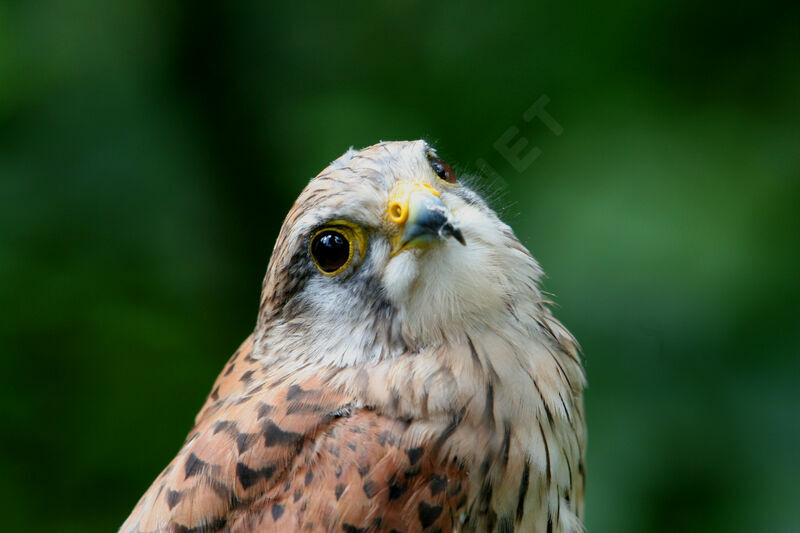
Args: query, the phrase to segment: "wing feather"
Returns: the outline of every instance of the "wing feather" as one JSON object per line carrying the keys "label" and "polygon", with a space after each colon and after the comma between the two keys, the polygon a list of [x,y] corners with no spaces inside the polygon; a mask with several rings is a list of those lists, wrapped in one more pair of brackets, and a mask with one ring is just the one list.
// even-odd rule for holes
{"label": "wing feather", "polygon": [[437,448],[424,444],[409,445],[407,435],[408,423],[354,405],[353,399],[323,387],[318,372],[295,372],[290,375],[270,370],[252,356],[252,339],[247,339],[224,368],[178,455],[151,485],[120,530],[126,532],[158,532],[343,531],[347,532],[453,530],[455,518],[468,499],[463,492],[465,473],[455,461],[441,465]]}

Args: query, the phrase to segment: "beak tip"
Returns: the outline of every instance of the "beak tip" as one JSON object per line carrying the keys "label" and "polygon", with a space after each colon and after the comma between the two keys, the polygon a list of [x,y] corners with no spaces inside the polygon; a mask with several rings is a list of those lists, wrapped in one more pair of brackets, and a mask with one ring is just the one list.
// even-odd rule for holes
{"label": "beak tip", "polygon": [[466,246],[466,242],[460,229],[449,221],[444,224],[440,230],[440,235],[445,238],[452,237],[456,239],[461,245]]}
{"label": "beak tip", "polygon": [[463,246],[466,246],[466,242],[460,229],[456,228],[454,228],[452,232],[452,236]]}

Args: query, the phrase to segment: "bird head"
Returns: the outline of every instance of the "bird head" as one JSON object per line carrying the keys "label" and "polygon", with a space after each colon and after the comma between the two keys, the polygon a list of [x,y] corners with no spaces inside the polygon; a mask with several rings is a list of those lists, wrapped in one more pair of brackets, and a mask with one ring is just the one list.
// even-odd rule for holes
{"label": "bird head", "polygon": [[451,167],[424,141],[385,142],[357,151],[351,149],[312,179],[297,199],[281,229],[265,279],[256,339],[264,354],[345,365],[363,361],[380,360],[466,336],[471,332],[500,325],[520,305],[538,304],[541,299],[536,283],[541,273],[537,263],[480,196],[459,181]]}

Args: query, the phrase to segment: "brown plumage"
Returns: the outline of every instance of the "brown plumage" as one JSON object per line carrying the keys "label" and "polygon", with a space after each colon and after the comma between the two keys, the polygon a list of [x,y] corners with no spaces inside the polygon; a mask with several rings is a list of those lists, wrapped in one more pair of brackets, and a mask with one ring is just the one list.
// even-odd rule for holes
{"label": "brown plumage", "polygon": [[424,141],[383,143],[341,156],[304,189],[284,223],[265,279],[257,327],[223,369],[180,452],[140,500],[121,532],[377,531],[526,531],[557,532],[580,531],[583,508],[585,431],[582,401],[584,376],[574,339],[550,312],[538,288],[539,267],[524,247],[476,194],[454,180],[451,170]]}

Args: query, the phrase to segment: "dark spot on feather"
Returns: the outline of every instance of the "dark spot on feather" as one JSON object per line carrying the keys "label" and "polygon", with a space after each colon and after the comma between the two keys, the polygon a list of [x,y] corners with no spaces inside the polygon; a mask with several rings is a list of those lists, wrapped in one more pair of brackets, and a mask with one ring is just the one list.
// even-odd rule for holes
{"label": "dark spot on feather", "polygon": [[294,492],[293,498],[293,502],[297,503],[296,502],[302,497],[302,495],[301,491],[298,490]]}
{"label": "dark spot on feather", "polygon": [[257,419],[260,419],[270,414],[273,410],[273,406],[263,403],[259,403],[257,411]]}
{"label": "dark spot on feather", "polygon": [[287,401],[293,401],[298,399],[306,395],[307,391],[303,390],[299,385],[295,384],[290,386],[287,392],[286,397]]}
{"label": "dark spot on feather", "polygon": [[561,403],[566,417],[569,424],[572,425],[572,421],[569,409],[567,407],[563,397],[561,393],[559,391],[559,399]]}
{"label": "dark spot on feather", "polygon": [[550,485],[551,479],[551,469],[549,449],[548,442],[540,422],[539,426],[544,446],[545,453],[546,459],[546,476],[547,484]]}
{"label": "dark spot on feather", "polygon": [[495,510],[490,509],[487,514],[487,531],[493,531],[495,527],[497,520],[497,514],[493,511]]}
{"label": "dark spot on feather", "polygon": [[563,454],[568,471],[568,475],[569,485],[568,489],[565,488],[564,492],[566,496],[567,501],[569,501],[568,493],[573,489],[573,478],[572,469],[569,461],[566,456],[566,452],[562,447],[562,454]]}
{"label": "dark spot on feather", "polygon": [[194,453],[191,453],[185,464],[185,480],[199,473],[206,467],[207,463],[198,458]]}
{"label": "dark spot on feather", "polygon": [[545,411],[548,422],[549,427],[553,428],[554,421],[552,413],[547,403],[543,402],[543,406]]}
{"label": "dark spot on feather", "polygon": [[435,448],[438,449],[442,447],[443,445],[455,431],[460,424],[463,418],[464,412],[465,414],[466,407],[463,407],[456,416],[450,423],[444,431],[437,440],[435,444]]}
{"label": "dark spot on feather", "polygon": [[468,343],[473,362],[477,367],[482,369],[482,364],[479,356],[472,340],[468,335],[467,337]]}
{"label": "dark spot on feather", "polygon": [[363,485],[362,487],[366,496],[370,499],[373,498],[379,489],[379,487],[377,483],[371,479],[368,479]]}
{"label": "dark spot on feather", "polygon": [[251,469],[242,463],[237,463],[236,470],[236,475],[244,489],[247,489],[257,482],[259,477],[258,472],[255,470]]}
{"label": "dark spot on feather", "polygon": [[509,458],[510,444],[511,428],[508,422],[504,422],[504,435],[502,447],[503,452],[502,455],[502,464],[504,468],[507,466]]}
{"label": "dark spot on feather", "polygon": [[225,420],[219,421],[214,424],[213,434],[215,435],[222,431],[226,431],[230,429],[235,427],[235,422]]}
{"label": "dark spot on feather", "polygon": [[183,491],[168,490],[166,497],[167,504],[169,509],[171,510],[180,502],[184,495]]}
{"label": "dark spot on feather", "polygon": [[409,468],[404,471],[405,479],[408,480],[416,476],[420,473],[421,469],[420,465],[417,465],[417,466]]}
{"label": "dark spot on feather", "polygon": [[265,439],[265,446],[269,447],[279,445],[291,445],[298,444],[304,437],[300,434],[295,432],[285,431],[271,421],[273,420],[268,420],[263,427],[262,434]]}
{"label": "dark spot on feather", "polygon": [[446,488],[447,482],[447,478],[438,475],[434,473],[431,477],[431,480],[429,484],[429,488],[432,496],[435,496],[441,492]]}
{"label": "dark spot on feather", "polygon": [[213,533],[224,529],[226,525],[227,519],[223,517],[192,528],[179,524],[173,524],[170,530],[170,533]]}
{"label": "dark spot on feather", "polygon": [[345,489],[345,485],[341,483],[340,483],[336,485],[335,490],[335,496],[337,501],[339,500],[341,496]]}
{"label": "dark spot on feather", "polygon": [[345,533],[367,533],[367,528],[358,528],[351,524],[347,523],[343,523],[342,528]]}
{"label": "dark spot on feather", "polygon": [[498,522],[497,531],[499,533],[513,533],[514,529],[513,519],[512,516],[506,514],[506,515],[501,516]]}
{"label": "dark spot on feather", "polygon": [[484,479],[487,475],[490,468],[491,464],[488,458],[483,460],[480,466],[480,477]]}
{"label": "dark spot on feather", "polygon": [[206,482],[213,492],[218,495],[221,500],[226,501],[230,501],[232,506],[238,505],[233,499],[232,487],[231,487],[215,478],[207,478]]}
{"label": "dark spot on feather", "polygon": [[239,379],[239,381],[246,382],[251,381],[252,377],[255,372],[254,370],[249,370],[242,374],[242,375]]}
{"label": "dark spot on feather", "polygon": [[524,506],[529,486],[530,462],[526,459],[523,470],[520,484],[516,514],[516,518],[518,522],[522,520],[524,512]]}
{"label": "dark spot on feather", "polygon": [[388,488],[389,500],[394,500],[398,499],[406,492],[408,487],[407,484],[401,484],[397,483],[395,475],[393,475],[389,482]]}
{"label": "dark spot on feather", "polygon": [[546,528],[547,533],[552,533],[553,529],[553,527],[552,516],[548,514],[547,529]]}
{"label": "dark spot on feather", "polygon": [[237,399],[234,403],[234,405],[240,405],[248,401],[253,398],[252,397],[251,395],[244,395]]}
{"label": "dark spot on feather", "polygon": [[222,531],[225,527],[227,523],[227,518],[221,517],[209,522],[205,527],[206,531],[202,533],[212,533],[218,531]]}
{"label": "dark spot on feather", "polygon": [[425,501],[420,501],[418,508],[418,514],[420,522],[423,528],[426,528],[432,525],[441,514],[443,509],[441,505],[430,506]]}
{"label": "dark spot on feather", "polygon": [[409,459],[411,465],[415,465],[419,461],[423,454],[424,450],[422,447],[417,447],[413,448],[409,448],[406,452]]}
{"label": "dark spot on feather", "polygon": [[489,507],[493,492],[493,486],[488,480],[483,483],[481,487],[478,502],[479,508],[479,512],[486,513]]}
{"label": "dark spot on feather", "polygon": [[392,387],[390,393],[390,404],[389,406],[391,411],[396,411],[398,410],[401,399],[399,392],[396,388]]}
{"label": "dark spot on feather", "polygon": [[212,390],[211,396],[210,394],[211,399],[215,401],[218,400],[219,396],[219,385]]}
{"label": "dark spot on feather", "polygon": [[274,521],[277,521],[282,515],[284,511],[284,510],[283,506],[277,503],[272,504],[271,513]]}
{"label": "dark spot on feather", "polygon": [[256,435],[249,433],[242,433],[237,436],[236,442],[238,450],[240,454],[244,453],[251,446],[255,439]]}
{"label": "dark spot on feather", "polygon": [[276,467],[272,465],[257,470],[251,469],[244,464],[240,462],[236,466],[236,475],[244,489],[247,489],[259,481],[259,479],[269,480],[275,472]]}
{"label": "dark spot on feather", "polygon": [[358,466],[357,470],[361,478],[362,478],[370,471],[371,467],[372,466],[368,463]]}
{"label": "dark spot on feather", "polygon": [[485,407],[484,416],[487,424],[490,428],[494,428],[495,424],[494,411],[494,386],[491,382],[486,385],[485,403]]}
{"label": "dark spot on feather", "polygon": [[310,470],[306,473],[304,481],[305,486],[306,486],[310,485],[314,477],[313,471]]}

